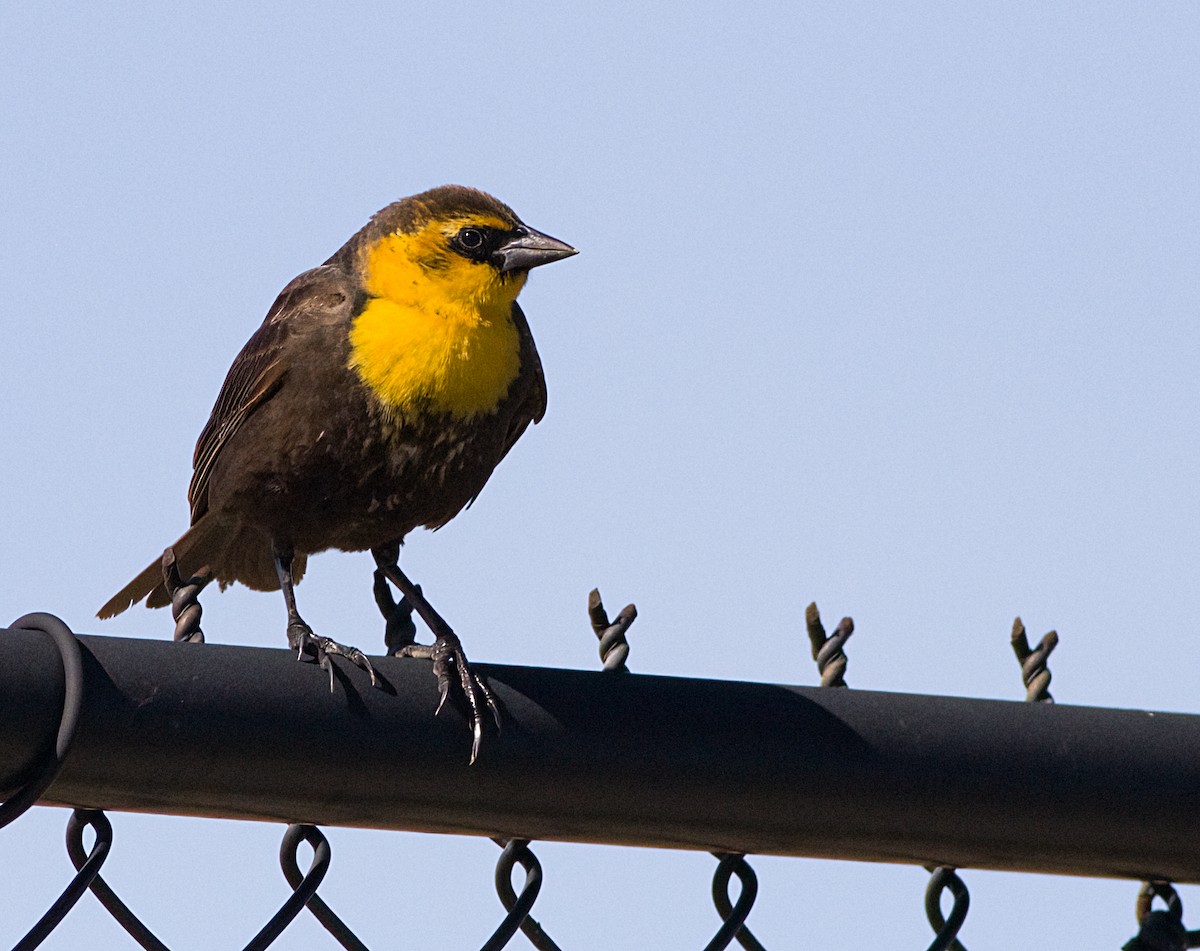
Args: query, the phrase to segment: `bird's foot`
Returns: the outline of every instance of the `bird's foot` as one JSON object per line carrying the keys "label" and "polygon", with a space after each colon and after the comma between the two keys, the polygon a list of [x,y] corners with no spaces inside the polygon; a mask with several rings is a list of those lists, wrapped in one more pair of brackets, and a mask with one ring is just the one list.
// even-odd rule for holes
{"label": "bird's foot", "polygon": [[448,628],[439,633],[433,645],[405,644],[396,650],[394,656],[426,658],[431,660],[439,689],[439,700],[434,714],[439,714],[447,699],[452,681],[451,665],[457,670],[457,677],[470,709],[473,740],[470,764],[475,762],[480,750],[483,728],[483,709],[485,705],[492,715],[498,730],[501,728],[501,715],[494,696],[483,679],[471,669],[458,637]]}
{"label": "bird's foot", "polygon": [[296,651],[298,660],[304,660],[306,655],[314,658],[319,667],[328,672],[331,692],[335,689],[335,676],[331,656],[342,656],[368,673],[372,686],[377,686],[377,678],[374,668],[365,654],[357,648],[344,645],[327,637],[315,635],[311,628],[303,621],[297,618],[289,621],[287,632],[289,645]]}

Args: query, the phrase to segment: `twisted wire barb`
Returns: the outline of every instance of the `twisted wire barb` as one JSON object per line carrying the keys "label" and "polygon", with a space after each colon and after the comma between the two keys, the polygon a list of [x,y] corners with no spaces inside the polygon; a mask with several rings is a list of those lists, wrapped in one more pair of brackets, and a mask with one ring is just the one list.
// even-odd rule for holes
{"label": "twisted wire barb", "polygon": [[844,645],[854,631],[854,623],[851,617],[845,617],[839,622],[832,635],[827,635],[821,620],[816,603],[812,602],[807,607],[805,613],[806,626],[811,645],[813,660],[817,663],[822,687],[847,687],[844,677],[848,663],[848,659],[844,651]]}
{"label": "twisted wire barb", "polygon": [[592,629],[599,641],[599,654],[605,671],[628,671],[627,660],[629,653],[629,645],[626,638],[626,633],[637,616],[636,606],[632,603],[625,606],[614,621],[610,622],[599,591],[593,588],[588,597],[588,614]]}
{"label": "twisted wire barb", "polygon": [[[326,853],[326,867],[331,859],[331,851],[325,838],[317,826],[291,823],[286,830],[280,846],[279,860],[285,878],[295,893],[305,884],[305,876],[300,872],[297,852],[301,841],[307,841],[314,848],[314,865],[317,858],[317,850],[323,846]],[[315,892],[315,885],[305,906],[322,926],[348,951],[368,951],[367,947]]]}
{"label": "twisted wire barb", "polygon": [[173,549],[169,547],[164,551],[162,562],[164,583],[171,600],[171,611],[175,624],[173,639],[178,642],[204,643],[205,639],[200,626],[202,610],[199,600],[200,593],[212,579],[212,572],[206,565],[185,581],[181,577]]}
{"label": "twisted wire barb", "polygon": [[1012,647],[1022,670],[1022,678],[1026,688],[1026,701],[1039,702],[1053,703],[1053,698],[1048,689],[1051,679],[1051,674],[1047,666],[1049,657],[1057,645],[1059,638],[1057,632],[1053,630],[1044,635],[1036,648],[1030,648],[1025,627],[1019,615],[1013,622],[1011,638]]}

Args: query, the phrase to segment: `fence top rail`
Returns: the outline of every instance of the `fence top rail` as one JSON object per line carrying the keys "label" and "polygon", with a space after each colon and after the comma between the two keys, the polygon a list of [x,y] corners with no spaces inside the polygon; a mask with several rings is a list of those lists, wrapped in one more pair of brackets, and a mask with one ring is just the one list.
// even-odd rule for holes
{"label": "fence top rail", "polygon": [[[83,635],[83,702],[77,734],[43,803],[132,811],[495,836],[1196,882],[1200,880],[1200,717],[1192,715],[613,673],[478,664],[503,709],[504,730],[487,734],[478,763],[468,766],[470,740],[462,710],[450,705],[435,719],[436,685],[423,660],[374,659],[382,688],[372,689],[363,671],[341,665],[332,695],[326,673],[282,650]],[[54,743],[63,706],[63,667],[53,642],[40,631],[0,629],[0,795],[10,796]]]}

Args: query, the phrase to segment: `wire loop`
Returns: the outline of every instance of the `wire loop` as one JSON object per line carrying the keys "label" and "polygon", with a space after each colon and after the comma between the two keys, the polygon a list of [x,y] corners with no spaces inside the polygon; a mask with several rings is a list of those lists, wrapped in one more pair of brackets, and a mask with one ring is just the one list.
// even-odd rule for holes
{"label": "wire loop", "polygon": [[[99,851],[100,858],[87,881],[87,886],[113,918],[119,924],[147,951],[169,951],[166,945],[158,939],[122,901],[99,873],[100,866],[110,851],[113,839],[112,825],[101,810],[75,809],[68,821],[66,843],[68,854],[79,876]],[[83,842],[83,831],[90,826],[97,836],[90,853],[85,848]]]}
{"label": "wire loop", "polygon": [[46,750],[38,763],[31,770],[31,776],[19,790],[0,805],[0,829],[13,821],[31,807],[51,785],[59,773],[77,729],[82,702],[83,688],[82,656],[79,643],[74,634],[62,620],[48,613],[32,613],[23,616],[12,623],[9,628],[40,631],[51,637],[60,654],[63,674],[63,703],[54,748]]}
{"label": "wire loop", "polygon": [[[528,848],[529,839],[493,839],[503,850],[496,866],[494,880],[497,893],[508,914],[485,944],[481,947],[481,951],[498,951],[506,946],[519,928],[538,951],[562,951],[529,914],[539,892],[542,881],[542,870],[537,858]],[[519,896],[513,888],[511,877],[517,863],[525,870],[525,880]]]}
{"label": "wire loop", "polygon": [[[928,946],[928,951],[967,951],[957,939],[957,935],[965,921],[969,906],[969,895],[966,885],[951,867],[942,866],[931,869],[931,876],[926,890],[925,901],[926,915],[936,935],[935,940]],[[940,906],[942,894],[946,889],[950,891],[954,899],[949,918],[944,917]]]}
{"label": "wire loop", "polygon": [[[308,872],[293,886],[293,892],[269,921],[245,947],[245,951],[261,951],[269,946],[285,930],[312,898],[328,870],[331,858],[331,850],[325,836],[313,825],[290,825],[286,831],[281,849],[281,864],[284,864],[284,855],[290,849],[293,855],[301,839],[308,841],[313,848],[313,857]],[[288,870],[285,864],[284,873],[286,878]]]}
{"label": "wire loop", "polygon": [[[757,897],[757,879],[753,870],[741,854],[713,852],[714,857],[720,860],[714,873],[712,887],[712,899],[724,923],[706,947],[704,951],[719,951],[728,947],[735,938],[745,951],[765,951],[764,947],[744,924]],[[742,889],[735,904],[731,902],[729,896],[729,883],[732,875],[737,875]]]}
{"label": "wire loop", "polygon": [[[313,825],[291,824],[286,830],[280,847],[279,860],[285,879],[295,892],[304,884],[305,876],[301,873],[298,863],[298,847],[302,841],[307,841],[314,849],[314,863],[316,859],[316,850],[324,843],[327,867],[331,854],[327,841],[319,829]],[[368,951],[367,947],[316,893],[314,885],[306,906],[322,926],[348,951]]]}
{"label": "wire loop", "polygon": [[[1141,886],[1135,905],[1135,912],[1140,927],[1137,935],[1121,947],[1123,951],[1182,951],[1193,948],[1200,948],[1200,931],[1187,931],[1182,921],[1183,913],[1182,901],[1172,885],[1164,881],[1147,881]],[[1156,897],[1161,898],[1167,906],[1165,910],[1153,910],[1152,905]]]}
{"label": "wire loop", "polygon": [[[39,946],[74,906],[83,894],[98,876],[100,869],[110,850],[112,841],[112,828],[103,813],[75,810],[68,824],[68,849],[78,872],[59,897],[29,932],[14,947],[13,951],[30,951]],[[83,824],[91,825],[97,834],[92,849],[80,862],[76,862],[72,849],[72,839],[76,823],[81,840]]]}

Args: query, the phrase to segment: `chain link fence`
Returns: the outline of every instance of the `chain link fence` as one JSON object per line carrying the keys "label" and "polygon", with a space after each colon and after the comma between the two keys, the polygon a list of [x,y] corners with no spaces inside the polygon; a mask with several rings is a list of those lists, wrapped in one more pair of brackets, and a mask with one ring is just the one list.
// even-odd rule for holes
{"label": "chain link fence", "polygon": [[[918,830],[911,841],[899,841],[887,818],[908,800],[876,782],[866,786],[879,798],[875,812],[853,826],[843,822],[836,847],[805,830],[762,828],[720,809],[705,810],[711,829],[686,822],[645,832],[654,816],[635,816],[629,830],[617,828],[604,839],[593,828],[565,829],[561,822],[552,822],[557,838],[702,848],[702,840],[763,844],[762,852],[899,861],[919,854],[977,856],[976,867],[1126,876],[1134,868],[1174,870],[1178,880],[1200,880],[1200,862],[1189,837],[1170,845],[1184,827],[1173,823],[1171,836],[1155,839],[1142,824],[1103,830],[1104,809],[1096,807],[1123,785],[1132,797],[1142,795],[1134,768],[1121,754],[1131,746],[1144,748],[1149,728],[1166,761],[1180,768],[1166,771],[1142,760],[1135,767],[1151,775],[1160,809],[1189,808],[1198,757],[1178,759],[1196,746],[1197,717],[1158,714],[1152,721],[1120,719],[1131,711],[1077,711],[1049,728],[1069,760],[1070,783],[1034,730],[1012,731],[1012,704],[956,700],[956,714],[983,721],[971,736],[952,729],[931,739],[928,724],[946,722],[945,708],[928,706],[950,698],[907,698],[927,719],[911,749],[889,748],[873,764],[894,759],[895,775],[884,778],[920,798],[930,777],[941,788],[943,803],[973,798],[985,819],[996,804],[981,793],[982,783],[994,778],[995,763],[981,769],[971,753],[947,764],[946,746],[998,735],[997,722],[1003,721],[1011,741],[980,752],[979,761],[991,760],[998,752],[1027,775],[1038,762],[1045,769],[1031,779],[1063,800],[1065,813],[1081,814],[1079,823],[1041,839],[1041,852],[1025,848],[1018,854],[993,838],[985,847],[963,830],[964,817],[932,823]],[[138,757],[156,759],[152,725],[131,723],[127,708],[116,741],[128,748],[103,758],[110,765],[103,784],[86,764],[96,756],[80,746],[112,734],[113,712],[134,681],[144,682],[160,661],[157,655],[144,659],[134,680],[119,675],[130,651],[145,651],[155,646],[116,638],[78,638],[60,619],[46,613],[22,616],[0,635],[0,653],[16,687],[0,698],[0,717],[11,729],[0,733],[0,764],[20,764],[0,774],[0,828],[17,819],[36,802],[64,805],[109,800],[114,808],[266,819],[277,807],[268,784],[241,797],[216,796],[186,771],[170,771],[189,789],[147,787],[138,771]],[[529,712],[543,705],[560,712],[576,700],[584,718],[594,709],[589,691],[601,690],[605,703],[624,701],[629,719],[601,725],[599,733],[589,733],[576,723],[557,728],[556,747],[535,741],[529,749],[544,756],[578,742],[586,759],[597,736],[629,736],[627,726],[645,716],[644,693],[611,694],[612,678],[629,678],[629,630],[638,612],[629,604],[611,620],[596,590],[588,602],[590,625],[598,641],[603,685],[592,679],[567,683],[565,700],[539,678],[514,676],[515,667],[491,677],[521,694],[497,690],[519,732],[536,733],[542,741],[554,733]],[[141,947],[163,951],[167,948],[106,883],[100,871],[114,844],[113,828],[102,808],[73,808],[67,826],[67,852],[77,872],[51,907],[36,920],[14,949],[28,951],[43,943],[88,889]],[[331,862],[330,844],[315,823],[289,823],[280,846],[280,866],[292,893],[245,947],[267,949],[306,908],[344,949],[366,949],[366,945],[317,893]],[[899,705],[904,695],[858,694],[884,710],[879,723],[848,715],[854,707],[822,706],[811,711],[824,732],[810,740],[801,765],[820,788],[822,778],[840,788],[864,750],[884,746]],[[529,837],[492,838],[501,850],[495,872],[495,888],[506,913],[481,949],[491,951],[510,946],[518,931],[538,951],[561,951],[548,932],[531,914],[542,884],[542,871]],[[433,794],[430,805],[407,805],[401,814],[363,814],[363,803],[350,804],[359,813],[330,816],[333,821],[432,831],[477,831],[486,827],[537,828],[545,801],[520,802],[506,813],[486,802],[447,807]],[[766,951],[747,923],[758,894],[757,878],[742,848],[710,848],[715,861],[711,897],[722,923],[704,951],[738,946],[751,951]],[[1181,901],[1165,875],[1148,875],[1136,899],[1139,932],[1123,946],[1123,951],[1172,951],[1200,947],[1200,932],[1185,929]],[[968,916],[969,892],[957,869],[973,863],[923,863],[930,872],[924,907],[934,936],[928,951],[966,951],[958,937]],[[847,616],[828,634],[814,603],[806,610],[806,626],[822,686],[811,693],[827,699],[848,694],[846,645],[855,628]],[[1012,642],[1030,705],[1052,706],[1048,660],[1059,639],[1053,630],[1032,648],[1019,617],[1012,629]],[[168,555],[163,567],[171,589],[176,641],[203,644],[198,597],[208,578],[181,579]],[[246,653],[274,656],[281,652],[207,646],[189,660],[226,686],[243,674],[252,685],[263,682]],[[433,789],[446,768],[444,735],[418,737],[411,786],[428,781]],[[636,786],[648,779],[625,745],[605,746],[604,768]],[[387,622],[388,642],[409,640],[412,623],[404,603],[397,604],[388,597],[376,598]],[[663,694],[670,689],[701,690],[709,698],[732,686],[664,678],[630,678],[627,682],[655,680],[651,693]],[[179,741],[180,724],[188,719],[183,709],[196,698],[173,696],[170,683],[162,684],[175,718],[172,741],[185,752],[205,745]],[[731,750],[707,723],[683,723],[673,737],[680,741],[694,728],[700,744],[715,745],[719,756]],[[240,747],[228,724],[210,724],[230,757],[255,756],[254,748]],[[1083,739],[1100,729],[1099,743],[1113,755],[1081,770],[1080,755],[1099,756]],[[10,725],[28,722],[30,711],[57,710],[57,723],[47,716],[16,737]],[[763,781],[762,762],[741,761],[737,773]],[[394,701],[416,691],[394,674],[390,697]],[[406,714],[414,725],[428,719],[428,708],[416,702]],[[308,869],[302,872],[298,850],[303,842],[313,850]],[[252,731],[275,743],[279,736],[259,720]],[[344,737],[352,727],[343,716],[330,727]],[[1084,849],[1074,833],[1086,826],[1091,845]],[[103,720],[88,738],[88,716]],[[768,685],[743,685],[763,698]],[[688,813],[686,792],[672,807]],[[767,748],[758,759],[772,764],[771,743]],[[1026,828],[1023,842],[1033,841],[1038,830]],[[742,695],[718,714],[745,704]],[[1141,854],[1132,859],[1128,843],[1136,843]],[[89,828],[95,837],[88,848],[83,837]],[[678,760],[667,765],[678,780]],[[302,813],[311,808],[301,801],[293,807]],[[719,801],[721,788],[704,793]],[[949,914],[943,914],[943,899],[950,898]],[[289,714],[303,721],[304,709]],[[764,720],[751,716],[752,725],[762,726]],[[515,882],[518,865],[524,880]],[[518,760],[530,752],[521,746]],[[348,684],[347,697],[358,697]],[[85,767],[73,770],[77,758]],[[211,721],[211,708],[201,720]]]}

